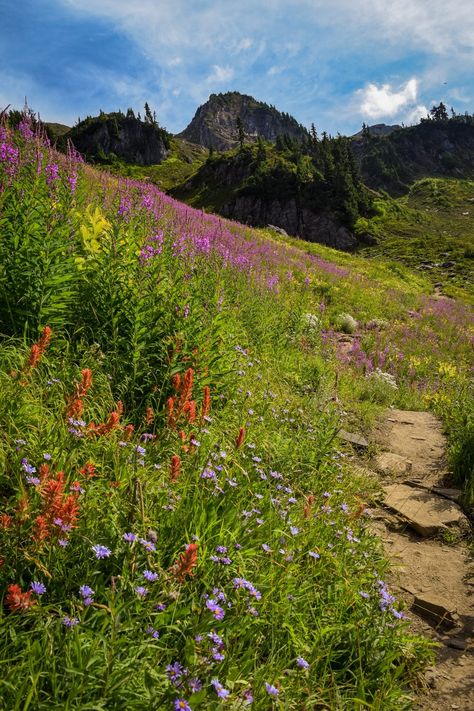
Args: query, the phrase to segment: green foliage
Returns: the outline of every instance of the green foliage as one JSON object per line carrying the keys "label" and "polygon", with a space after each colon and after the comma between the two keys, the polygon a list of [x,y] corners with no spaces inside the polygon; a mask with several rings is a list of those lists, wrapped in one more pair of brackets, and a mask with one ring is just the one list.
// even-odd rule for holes
{"label": "green foliage", "polygon": [[[0,708],[138,709],[172,708],[176,698],[186,698],[193,709],[218,708],[214,677],[229,691],[228,705],[240,706],[251,688],[258,709],[278,703],[286,708],[397,709],[410,707],[410,686],[430,657],[430,644],[410,634],[395,602],[384,607],[381,583],[388,571],[380,548],[367,523],[364,510],[375,484],[357,475],[338,449],[336,433],[346,418],[365,427],[382,406],[408,402],[440,412],[450,432],[453,461],[469,461],[471,418],[462,415],[469,371],[469,312],[466,304],[428,298],[430,281],[402,265],[347,254],[239,226],[192,211],[144,184],[123,181],[48,152],[36,166],[36,142],[16,138],[23,158],[1,177],[2,259],[10,259],[11,271],[2,271],[1,305],[3,338],[0,354],[0,489],[3,505],[0,532],[2,603],[0,610]],[[196,419],[181,412],[177,423],[170,416],[169,397],[181,397],[177,378],[193,369]],[[343,311],[358,321],[352,353],[341,353],[332,328]],[[6,588],[17,583],[24,593],[35,580],[47,588],[30,609],[15,610]],[[55,320],[51,345],[32,366],[31,343],[48,316]],[[198,553],[192,574],[180,578],[174,567],[185,546],[196,540]],[[308,180],[308,156],[295,163],[266,149],[268,161],[290,166],[297,182]],[[81,417],[68,419],[86,367],[92,371],[92,383],[81,396]],[[176,689],[165,669],[177,661],[190,672]],[[27,308],[16,307],[11,297],[33,281]],[[70,527],[57,512],[68,501],[79,506]],[[48,504],[47,487],[62,480],[61,496]],[[48,186],[46,164],[58,159],[58,176]],[[203,418],[204,388],[210,387],[211,408]],[[48,535],[40,539],[38,516],[47,517]],[[278,687],[280,700],[272,702],[264,683]],[[456,469],[470,497],[471,476]],[[95,591],[88,604],[79,590],[84,584]],[[111,554],[97,559],[94,545],[107,546]],[[192,691],[188,680],[197,676],[204,688]],[[61,258],[69,280],[61,292]],[[244,160],[258,158],[252,149],[243,148]],[[180,473],[171,468],[172,457],[180,456]],[[74,170],[79,173],[77,189],[70,189]],[[378,217],[392,214],[383,201]],[[93,477],[83,471],[87,462],[94,464]],[[71,629],[64,624],[65,617],[79,620]],[[129,543],[122,536],[131,531],[138,539]],[[224,641],[212,644],[209,635],[217,633]],[[308,660],[307,671],[297,664],[297,657]],[[38,278],[37,262],[49,279]],[[43,286],[56,278],[54,291]]]}

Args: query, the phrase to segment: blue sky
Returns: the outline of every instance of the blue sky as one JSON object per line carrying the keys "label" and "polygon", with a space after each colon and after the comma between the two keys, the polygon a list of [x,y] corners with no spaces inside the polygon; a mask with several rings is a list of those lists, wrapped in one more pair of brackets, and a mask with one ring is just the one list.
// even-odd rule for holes
{"label": "blue sky", "polygon": [[130,107],[141,111],[146,100],[157,113],[159,122],[173,132],[181,131],[210,93],[237,90],[254,96],[294,115],[306,127],[314,122],[320,131],[348,134],[358,131],[362,123],[413,123],[440,99],[460,112],[474,112],[474,15],[470,2],[459,0],[305,0],[0,0],[0,108],[10,103],[21,107],[26,94],[30,106],[46,120],[73,124],[79,116]]}

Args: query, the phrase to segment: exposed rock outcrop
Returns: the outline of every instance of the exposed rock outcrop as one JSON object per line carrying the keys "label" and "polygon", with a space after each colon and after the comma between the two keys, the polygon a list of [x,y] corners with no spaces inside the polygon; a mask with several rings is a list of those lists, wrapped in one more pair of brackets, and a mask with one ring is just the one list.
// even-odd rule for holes
{"label": "exposed rock outcrop", "polygon": [[317,213],[307,208],[298,206],[295,199],[291,199],[282,201],[275,199],[269,202],[257,197],[243,195],[237,197],[229,203],[224,204],[220,210],[223,215],[241,222],[257,226],[275,225],[285,230],[288,234],[301,237],[308,241],[321,243],[331,247],[343,250],[351,250],[357,246],[357,239],[352,232],[340,223],[335,216],[330,213]]}
{"label": "exposed rock outcrop", "polygon": [[254,142],[260,137],[266,140],[274,142],[278,135],[286,134],[290,136],[301,140],[307,136],[307,131],[293,117],[251,97],[237,92],[230,92],[222,94],[212,94],[207,102],[198,108],[194,117],[188,126],[177,136],[190,142],[221,151],[229,150],[238,144],[238,135],[237,118],[241,119],[246,142]]}

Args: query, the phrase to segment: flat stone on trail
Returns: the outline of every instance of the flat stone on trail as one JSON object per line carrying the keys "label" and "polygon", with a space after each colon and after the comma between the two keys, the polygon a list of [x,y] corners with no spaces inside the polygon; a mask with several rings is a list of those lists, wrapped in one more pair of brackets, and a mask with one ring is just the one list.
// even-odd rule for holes
{"label": "flat stone on trail", "polygon": [[376,467],[382,474],[406,474],[411,471],[412,466],[412,462],[407,458],[392,452],[382,452],[376,456],[375,461]]}
{"label": "flat stone on trail", "polygon": [[434,535],[439,531],[449,526],[464,526],[468,521],[459,507],[453,502],[425,490],[421,490],[402,484],[396,484],[385,487],[386,496],[384,501],[384,505],[395,512],[406,520],[409,526],[422,536],[426,537]]}
{"label": "flat stone on trail", "polygon": [[348,442],[358,447],[365,448],[369,447],[369,443],[363,436],[345,431],[342,429],[338,431],[337,436],[344,441]]}
{"label": "flat stone on trail", "polygon": [[444,624],[455,625],[457,620],[456,617],[456,610],[448,601],[441,597],[434,595],[416,595],[413,604],[413,611],[421,616],[433,621],[437,626]]}

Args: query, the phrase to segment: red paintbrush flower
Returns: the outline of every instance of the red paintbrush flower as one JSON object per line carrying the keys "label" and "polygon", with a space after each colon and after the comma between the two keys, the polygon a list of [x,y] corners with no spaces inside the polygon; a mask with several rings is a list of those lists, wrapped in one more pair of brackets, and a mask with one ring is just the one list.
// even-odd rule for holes
{"label": "red paintbrush flower", "polygon": [[170,570],[177,578],[181,583],[186,576],[193,576],[193,569],[197,566],[198,556],[198,547],[196,543],[192,543],[187,545],[185,550],[179,557],[175,563],[170,569]]}
{"label": "red paintbrush flower", "polygon": [[23,592],[22,591],[20,586],[16,584],[12,584],[8,586],[8,591],[5,599],[7,607],[13,612],[20,611],[24,611],[36,604],[36,600],[31,598],[33,591]]}

